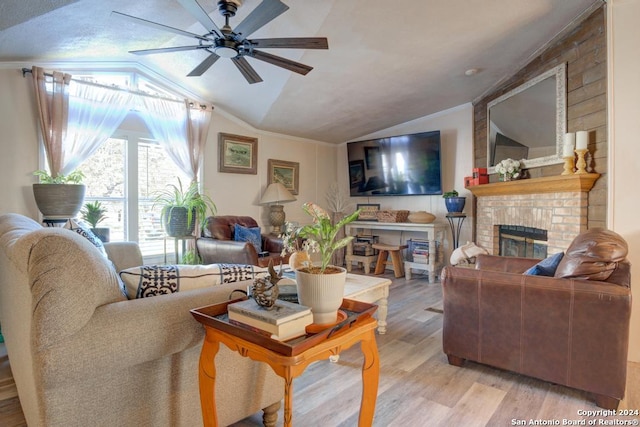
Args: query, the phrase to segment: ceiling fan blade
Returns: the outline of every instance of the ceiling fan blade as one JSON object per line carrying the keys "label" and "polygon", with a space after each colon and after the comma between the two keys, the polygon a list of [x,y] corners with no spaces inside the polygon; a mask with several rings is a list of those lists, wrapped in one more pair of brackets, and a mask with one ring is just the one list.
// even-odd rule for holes
{"label": "ceiling fan blade", "polygon": [[194,17],[210,32],[214,32],[222,37],[224,36],[222,32],[212,19],[209,16],[196,0],[178,0],[179,3]]}
{"label": "ceiling fan blade", "polygon": [[258,83],[263,81],[254,69],[245,58],[241,56],[239,56],[232,58],[233,62],[245,78],[250,84]]}
{"label": "ceiling fan blade", "polygon": [[328,42],[327,38],[321,37],[302,37],[298,38],[278,38],[256,39],[249,40],[252,45],[258,48],[283,48],[306,49],[328,49]]}
{"label": "ceiling fan blade", "polygon": [[289,9],[290,8],[279,0],[264,0],[239,24],[234,29],[234,33],[239,35],[239,41],[247,37],[254,32]]}
{"label": "ceiling fan blade", "polygon": [[137,50],[129,51],[129,53],[140,55],[144,55],[161,53],[165,53],[183,51],[202,49],[206,48],[206,46],[201,46],[197,45],[195,46],[181,46],[177,47],[157,48],[151,49]]}
{"label": "ceiling fan blade", "polygon": [[305,75],[314,68],[288,59],[257,50],[253,50],[251,56],[255,58],[263,61],[286,69],[300,74]]}
{"label": "ceiling fan blade", "polygon": [[190,77],[196,76],[200,76],[210,68],[220,57],[220,56],[215,53],[211,53],[209,56],[190,72],[187,76]]}
{"label": "ceiling fan blade", "polygon": [[167,31],[177,34],[202,40],[208,41],[208,39],[200,35],[175,28],[140,18],[118,12],[112,11],[111,15],[115,17],[120,18],[127,20],[156,29]]}

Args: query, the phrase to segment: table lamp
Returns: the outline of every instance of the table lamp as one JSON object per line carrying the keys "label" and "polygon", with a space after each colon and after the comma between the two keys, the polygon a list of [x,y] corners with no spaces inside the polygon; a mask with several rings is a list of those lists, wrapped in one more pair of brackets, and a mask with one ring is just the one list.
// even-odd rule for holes
{"label": "table lamp", "polygon": [[282,203],[285,203],[297,200],[286,188],[283,184],[277,182],[269,185],[266,190],[261,199],[260,204],[270,204],[270,210],[269,217],[272,228],[272,233],[277,234],[281,234],[281,228],[284,223],[286,218]]}

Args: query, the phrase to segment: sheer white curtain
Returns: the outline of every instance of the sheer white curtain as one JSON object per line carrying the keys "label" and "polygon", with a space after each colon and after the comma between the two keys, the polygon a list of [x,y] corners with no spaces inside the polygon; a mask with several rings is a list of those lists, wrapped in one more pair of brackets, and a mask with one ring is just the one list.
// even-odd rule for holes
{"label": "sheer white curtain", "polygon": [[142,116],[146,124],[153,136],[159,143],[173,161],[182,171],[193,179],[188,152],[186,148],[187,120],[187,115],[185,105],[180,102],[173,101],[145,96],[141,96],[140,99],[143,105],[143,111]]}
{"label": "sheer white curtain", "polygon": [[197,181],[199,169],[203,156],[211,118],[211,112],[204,106],[193,108],[188,100],[183,103],[163,99],[148,97],[141,97],[144,108],[143,117],[153,136],[158,141],[178,167],[193,181]]}
{"label": "sheer white curtain", "polygon": [[63,145],[62,162],[62,173],[67,174],[75,170],[83,161],[89,157],[105,142],[110,138],[129,112],[132,104],[132,95],[128,92],[104,87],[87,83],[72,81],[69,88],[69,108],[67,132]]}
{"label": "sheer white curtain", "polygon": [[193,175],[191,179],[197,179],[199,168],[203,158],[212,115],[211,109],[203,105],[191,108],[189,103],[185,101],[187,109],[187,146],[191,170]]}

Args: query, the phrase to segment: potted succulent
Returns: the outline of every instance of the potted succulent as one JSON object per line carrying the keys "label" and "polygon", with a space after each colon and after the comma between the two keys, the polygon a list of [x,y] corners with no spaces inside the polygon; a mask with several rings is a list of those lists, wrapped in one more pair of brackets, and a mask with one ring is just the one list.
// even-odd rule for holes
{"label": "potted succulent", "polygon": [[91,225],[91,231],[103,242],[109,242],[110,238],[110,229],[107,227],[98,227],[98,224],[108,217],[106,215],[107,209],[103,207],[100,201],[95,201],[93,202],[86,202],[81,212],[81,218],[89,224]]}
{"label": "potted succulent", "polygon": [[208,213],[215,216],[216,207],[213,201],[207,195],[201,194],[198,189],[198,184],[195,180],[185,189],[178,178],[178,185],[169,184],[165,190],[156,193],[154,205],[162,205],[161,218],[168,236],[175,237],[187,236],[192,235],[198,218],[200,219],[202,226]]}
{"label": "potted succulent", "polygon": [[44,170],[39,170],[33,173],[38,177],[40,182],[33,185],[33,191],[35,200],[38,208],[43,215],[45,219],[65,219],[74,218],[80,210],[84,201],[85,187],[82,183],[84,176],[81,171],[75,171],[67,175],[59,174],[54,177]]}
{"label": "potted succulent", "polygon": [[313,323],[323,325],[337,322],[338,310],[342,303],[346,278],[346,268],[330,265],[329,264],[335,251],[346,246],[354,236],[339,237],[339,231],[347,224],[358,219],[359,210],[343,218],[336,223],[332,222],[330,216],[324,209],[313,203],[304,203],[303,211],[312,217],[312,224],[302,226],[285,236],[283,243],[290,251],[294,250],[298,238],[304,241],[303,248],[320,254],[320,265],[308,265],[295,270],[299,302],[311,308],[314,319]]}
{"label": "potted succulent", "polygon": [[446,192],[442,195],[445,200],[445,205],[449,213],[459,213],[463,212],[466,200],[466,197],[458,195],[460,194],[454,189],[454,190]]}

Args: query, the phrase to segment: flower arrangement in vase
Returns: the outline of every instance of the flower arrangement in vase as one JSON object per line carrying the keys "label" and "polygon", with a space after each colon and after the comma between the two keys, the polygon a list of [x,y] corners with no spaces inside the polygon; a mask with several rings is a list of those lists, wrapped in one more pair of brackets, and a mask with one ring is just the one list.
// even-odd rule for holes
{"label": "flower arrangement in vase", "polygon": [[522,162],[520,161],[508,158],[501,161],[495,166],[495,170],[499,175],[501,181],[510,181],[519,178],[521,173]]}

